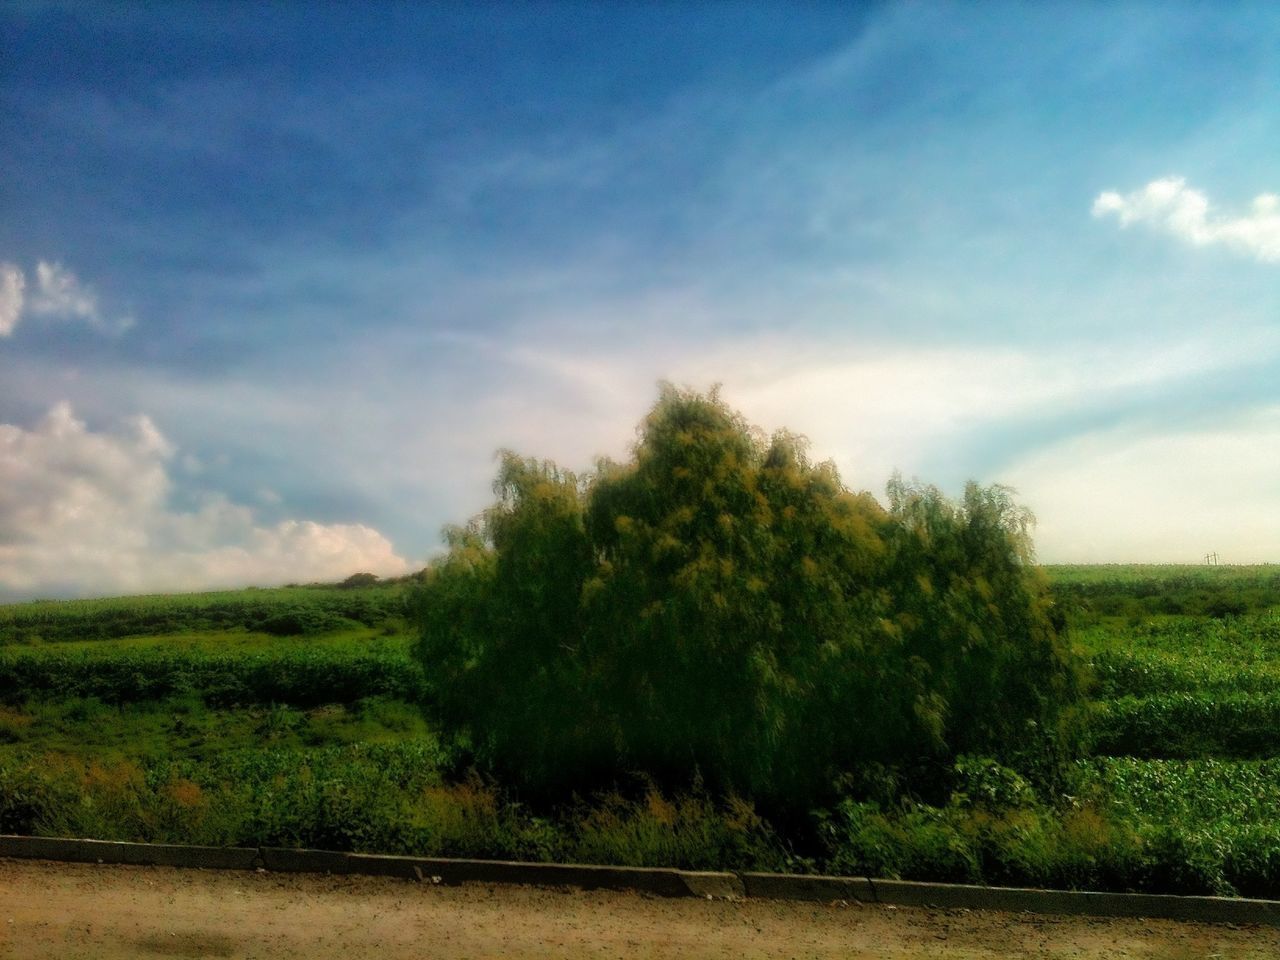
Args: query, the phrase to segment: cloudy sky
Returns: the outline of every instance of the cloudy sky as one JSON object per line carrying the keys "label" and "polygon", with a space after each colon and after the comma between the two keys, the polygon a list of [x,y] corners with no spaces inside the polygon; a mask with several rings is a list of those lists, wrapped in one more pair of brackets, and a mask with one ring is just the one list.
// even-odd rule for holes
{"label": "cloudy sky", "polygon": [[7,2],[0,20],[0,599],[322,579],[413,569],[439,547],[439,529],[484,507],[500,446],[588,469],[597,455],[624,456],[660,379],[711,386],[758,425],[806,433],[818,458],[834,458],[849,486],[880,493],[894,468],[957,492],[967,478],[1011,484],[1038,517],[1038,553],[1045,562],[1280,560],[1280,12],[1268,4],[600,4],[426,5],[68,4]]}

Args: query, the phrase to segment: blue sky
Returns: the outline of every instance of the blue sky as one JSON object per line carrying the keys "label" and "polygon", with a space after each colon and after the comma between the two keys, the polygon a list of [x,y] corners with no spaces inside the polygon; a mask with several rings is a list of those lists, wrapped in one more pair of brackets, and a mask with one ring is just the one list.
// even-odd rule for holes
{"label": "blue sky", "polygon": [[64,595],[326,578],[369,567],[388,574],[417,566],[439,546],[439,529],[484,507],[499,446],[589,469],[597,455],[624,456],[660,379],[722,390],[754,423],[806,433],[818,458],[834,458],[849,486],[880,492],[894,468],[957,492],[967,478],[1013,484],[1036,515],[1043,561],[1195,561],[1211,550],[1235,562],[1280,561],[1280,213],[1270,197],[1280,191],[1280,14],[1267,4],[600,4],[420,5],[166,4],[155,7],[17,2],[0,10],[0,596]]}

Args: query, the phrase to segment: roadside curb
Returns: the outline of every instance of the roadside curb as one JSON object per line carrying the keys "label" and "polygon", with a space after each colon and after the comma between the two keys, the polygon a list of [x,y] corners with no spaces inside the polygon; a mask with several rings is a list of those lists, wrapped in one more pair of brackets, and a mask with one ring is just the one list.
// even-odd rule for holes
{"label": "roadside curb", "polygon": [[261,865],[258,848],[232,848],[122,842],[85,839],[72,839],[0,835],[0,857],[41,859],[70,862],[226,869],[253,869]]}
{"label": "roadside curb", "polygon": [[1254,924],[1280,926],[1280,901],[1243,898],[1053,890],[980,886],[874,879],[869,881],[878,903],[899,906],[919,906],[950,909],[967,909],[1123,918],[1147,918],[1219,923]]}
{"label": "roadside curb", "polygon": [[[693,871],[665,868],[645,868],[510,861],[496,861],[366,854],[349,854],[300,849],[262,848],[262,867],[275,872],[323,872],[395,877],[451,885],[467,883],[514,884],[588,889],[634,890],[664,897],[704,897],[739,898],[745,895],[742,881],[734,873]],[[0,837],[0,854],[4,846]]]}
{"label": "roadside curb", "polygon": [[1154,918],[1198,922],[1280,926],[1280,901],[1238,898],[1071,891],[978,886],[834,876],[708,871],[381,855],[287,848],[226,848],[0,835],[0,858],[196,868],[381,876],[439,884],[483,883],[632,891],[656,896],[719,899],[750,898],[818,902],[856,902],[866,904],[1124,918]]}

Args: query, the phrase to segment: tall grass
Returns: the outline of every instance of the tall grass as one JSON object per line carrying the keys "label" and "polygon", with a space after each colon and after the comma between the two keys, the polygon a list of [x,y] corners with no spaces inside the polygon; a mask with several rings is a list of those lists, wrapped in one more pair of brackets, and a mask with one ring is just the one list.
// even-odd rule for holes
{"label": "tall grass", "polygon": [[301,750],[261,750],[233,753],[205,761],[168,761],[151,764],[66,757],[0,760],[0,832],[160,842],[285,846],[424,855],[627,864],[641,866],[780,868],[785,860],[781,841],[744,801],[731,799],[720,805],[699,792],[666,796],[653,789],[632,800],[615,794],[538,815],[523,806],[494,784],[472,775],[448,783],[440,774],[442,757],[433,741]]}

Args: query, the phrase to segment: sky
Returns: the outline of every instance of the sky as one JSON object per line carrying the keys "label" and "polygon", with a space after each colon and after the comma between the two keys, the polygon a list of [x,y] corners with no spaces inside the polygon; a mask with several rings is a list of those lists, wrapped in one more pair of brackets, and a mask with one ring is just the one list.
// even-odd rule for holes
{"label": "sky", "polygon": [[966,480],[1010,485],[1038,519],[1035,538],[1041,562],[1280,562],[1280,12],[1273,5],[1177,3],[596,4],[10,3],[0,6],[0,601],[332,580],[363,570],[390,576],[419,568],[441,548],[441,529],[485,508],[502,447],[588,472],[599,456],[626,457],[662,380],[721,393],[755,425],[807,435],[813,458],[834,460],[847,486],[881,495],[894,470],[959,494]]}

